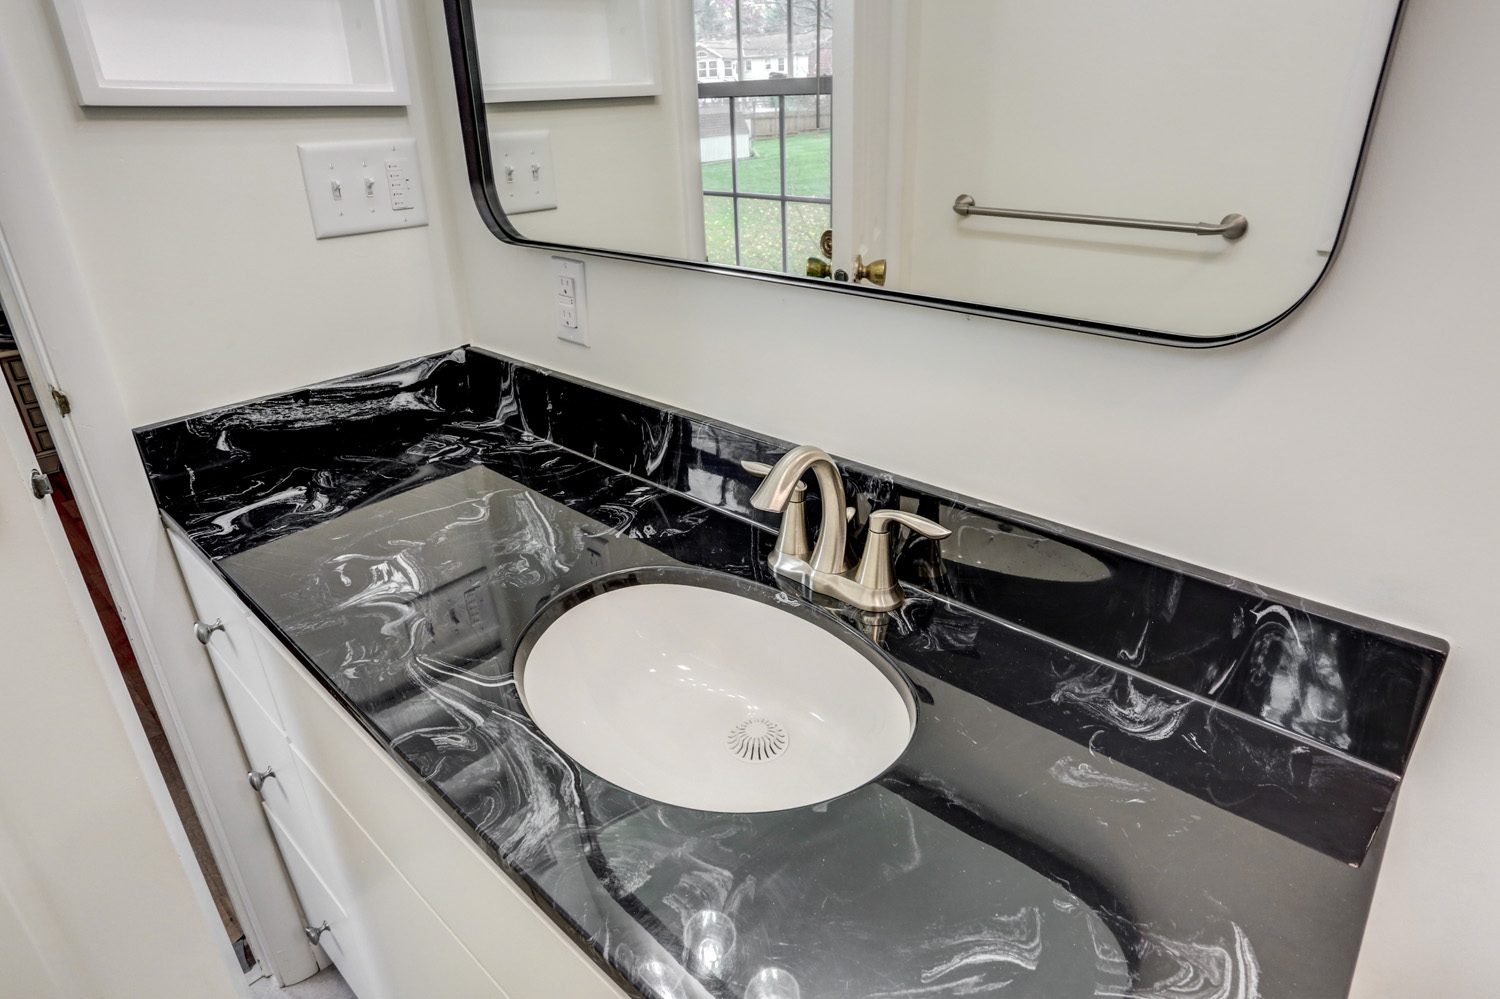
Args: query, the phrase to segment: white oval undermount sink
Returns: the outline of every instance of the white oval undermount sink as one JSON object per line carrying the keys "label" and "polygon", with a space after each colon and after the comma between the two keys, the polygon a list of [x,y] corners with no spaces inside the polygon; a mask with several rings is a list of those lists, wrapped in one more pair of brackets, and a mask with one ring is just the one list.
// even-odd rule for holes
{"label": "white oval undermount sink", "polygon": [[779,592],[735,581],[706,585],[646,581],[614,588],[586,587],[550,622],[545,613],[517,651],[516,687],[533,721],[557,746],[588,770],[625,789],[673,805],[720,812],[763,812],[816,804],[848,792],[878,777],[904,752],[915,728],[915,706],[904,682],[878,654],[810,619],[773,605]]}

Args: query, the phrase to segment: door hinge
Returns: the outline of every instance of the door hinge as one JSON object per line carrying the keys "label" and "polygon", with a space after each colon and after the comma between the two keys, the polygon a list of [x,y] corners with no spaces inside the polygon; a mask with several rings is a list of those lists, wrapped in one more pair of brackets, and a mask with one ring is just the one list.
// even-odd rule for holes
{"label": "door hinge", "polygon": [[53,487],[48,477],[38,470],[32,469],[30,480],[32,492],[37,499],[43,499],[53,492]]}
{"label": "door hinge", "polygon": [[69,397],[63,392],[54,386],[51,390],[51,395],[60,415],[65,417],[71,414],[72,409]]}

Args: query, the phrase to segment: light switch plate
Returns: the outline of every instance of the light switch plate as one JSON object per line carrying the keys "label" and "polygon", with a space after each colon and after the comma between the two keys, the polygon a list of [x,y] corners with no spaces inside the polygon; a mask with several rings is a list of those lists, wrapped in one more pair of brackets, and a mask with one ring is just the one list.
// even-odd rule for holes
{"label": "light switch plate", "polygon": [[553,274],[552,291],[557,319],[557,335],[561,339],[584,346],[589,346],[587,292],[584,262],[576,259],[552,256]]}
{"label": "light switch plate", "polygon": [[495,185],[500,196],[501,206],[507,216],[538,211],[556,209],[558,205],[554,164],[550,143],[550,133],[545,130],[495,134],[492,143]]}
{"label": "light switch plate", "polygon": [[406,138],[374,141],[301,143],[298,149],[315,234],[317,239],[426,225],[428,220],[415,139]]}

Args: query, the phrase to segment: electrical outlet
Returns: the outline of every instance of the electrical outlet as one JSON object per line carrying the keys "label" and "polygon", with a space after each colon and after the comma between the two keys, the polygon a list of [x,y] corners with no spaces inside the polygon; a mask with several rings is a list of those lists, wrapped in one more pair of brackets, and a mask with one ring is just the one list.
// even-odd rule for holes
{"label": "electrical outlet", "polygon": [[559,338],[587,347],[589,343],[587,334],[588,318],[584,261],[554,255],[552,259],[554,276],[553,293],[557,318],[557,334]]}
{"label": "electrical outlet", "polygon": [[550,133],[546,131],[499,133],[493,137],[492,144],[495,185],[500,197],[501,206],[507,216],[538,211],[556,209],[558,205],[554,165],[550,143]]}
{"label": "electrical outlet", "polygon": [[301,143],[297,145],[316,239],[427,225],[428,219],[414,138],[352,142]]}

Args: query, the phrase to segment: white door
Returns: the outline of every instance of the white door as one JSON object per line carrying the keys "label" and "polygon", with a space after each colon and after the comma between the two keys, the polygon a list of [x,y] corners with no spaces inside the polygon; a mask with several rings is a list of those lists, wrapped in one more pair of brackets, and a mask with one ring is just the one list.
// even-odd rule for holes
{"label": "white door", "polygon": [[879,259],[887,262],[886,287],[900,288],[905,101],[908,0],[834,0],[834,62],[833,195],[834,267],[856,274],[856,256],[867,265]]}
{"label": "white door", "polygon": [[5,763],[0,768],[0,983],[3,995],[93,999],[214,999],[242,994],[227,943],[207,901],[207,892],[136,717],[49,497],[33,495],[29,445],[14,407],[0,396],[0,704]]}

